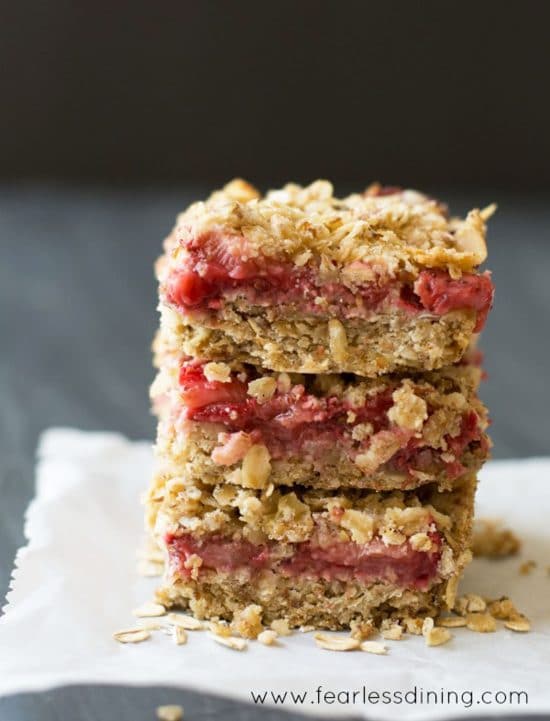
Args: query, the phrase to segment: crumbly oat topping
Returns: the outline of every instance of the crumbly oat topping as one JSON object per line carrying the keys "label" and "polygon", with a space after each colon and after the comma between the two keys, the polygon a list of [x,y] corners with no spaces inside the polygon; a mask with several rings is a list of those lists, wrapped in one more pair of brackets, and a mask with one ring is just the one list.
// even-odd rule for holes
{"label": "crumbly oat topping", "polygon": [[259,403],[263,403],[270,399],[275,393],[277,386],[277,382],[273,376],[264,376],[249,382],[248,387],[248,394],[256,399]]}
{"label": "crumbly oat topping", "polygon": [[414,393],[414,385],[411,380],[406,379],[398,389],[394,391],[392,397],[394,404],[388,412],[388,418],[394,423],[401,428],[412,431],[418,431],[422,429],[424,422],[428,419],[428,414],[426,401]]}
{"label": "crumbly oat topping", "polygon": [[352,539],[355,543],[365,544],[372,540],[374,531],[374,522],[373,517],[364,512],[351,509],[346,509],[343,514],[340,520],[340,525],[349,531]]}
{"label": "crumbly oat topping", "polygon": [[[179,216],[175,231],[166,241],[166,250],[176,249],[178,239],[218,229],[244,237],[249,255],[285,256],[301,266],[316,259],[329,274],[334,264],[345,267],[347,273],[362,280],[365,273],[378,275],[394,273],[400,267],[412,272],[420,265],[449,268],[455,274],[473,269],[486,259],[485,223],[495,209],[493,205],[483,211],[473,210],[462,220],[447,217],[445,208],[436,201],[415,191],[406,190],[387,195],[377,195],[372,191],[339,199],[334,196],[332,185],[326,181],[317,181],[306,187],[289,184],[262,197],[244,181],[231,182],[204,202],[195,203]],[[367,269],[361,268],[360,264],[368,260]]]}
{"label": "crumbly oat topping", "polygon": [[223,383],[231,382],[231,367],[225,363],[215,362],[209,362],[204,365],[203,371],[205,376],[208,381],[215,381]]}

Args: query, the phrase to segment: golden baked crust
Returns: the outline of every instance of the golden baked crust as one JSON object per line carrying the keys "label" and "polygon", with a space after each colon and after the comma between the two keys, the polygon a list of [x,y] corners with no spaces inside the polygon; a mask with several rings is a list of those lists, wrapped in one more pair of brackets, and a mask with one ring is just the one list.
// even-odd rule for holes
{"label": "golden baked crust", "polygon": [[342,325],[346,340],[343,350],[339,350],[331,339],[328,322],[304,316],[293,317],[286,314],[284,308],[262,308],[261,312],[237,311],[233,306],[218,312],[218,317],[195,322],[164,306],[161,313],[161,326],[165,335],[170,338],[171,345],[187,355],[203,359],[225,361],[238,360],[278,371],[313,373],[354,373],[367,377],[396,372],[414,372],[437,369],[460,361],[467,349],[472,337],[476,322],[475,314],[469,310],[456,310],[440,318],[410,316],[404,313],[385,314],[369,320],[359,318],[344,321]]}

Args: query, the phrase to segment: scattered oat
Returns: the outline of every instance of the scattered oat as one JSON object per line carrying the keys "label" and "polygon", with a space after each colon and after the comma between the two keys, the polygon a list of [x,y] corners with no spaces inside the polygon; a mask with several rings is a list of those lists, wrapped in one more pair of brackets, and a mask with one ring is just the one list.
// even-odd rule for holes
{"label": "scattered oat", "polygon": [[534,560],[528,560],[521,564],[519,568],[519,571],[521,575],[529,575],[534,568],[535,568],[537,564]]}
{"label": "scattered oat", "polygon": [[465,595],[467,602],[467,612],[482,612],[486,610],[486,601],[480,596],[476,594],[470,593]]}
{"label": "scattered oat", "polygon": [[270,625],[271,629],[275,631],[279,636],[288,636],[292,633],[289,627],[288,620],[286,619],[276,619]]}
{"label": "scattered oat", "polygon": [[243,637],[253,639],[258,637],[262,630],[262,607],[254,604],[250,604],[243,609],[235,613],[231,625],[231,629]]}
{"label": "scattered oat", "polygon": [[501,620],[507,620],[520,615],[517,609],[511,600],[505,596],[497,600],[490,601],[488,605],[488,612],[495,618]]}
{"label": "scattered oat", "polygon": [[175,613],[169,613],[167,617],[168,622],[173,625],[178,626],[186,630],[200,630],[204,628],[203,623],[197,619],[191,616],[185,614]]}
{"label": "scattered oat", "polygon": [[527,632],[531,630],[531,625],[528,619],[525,616],[519,615],[509,619],[504,622],[504,626],[509,629],[516,632]]}
{"label": "scattered oat", "polygon": [[158,617],[163,616],[167,613],[165,607],[160,604],[153,602],[149,602],[133,610],[133,615],[139,618]]}
{"label": "scattered oat", "polygon": [[316,643],[321,649],[336,651],[350,651],[360,648],[360,642],[356,639],[349,637],[330,636],[320,633],[315,633],[314,638]]}
{"label": "scattered oat", "polygon": [[247,641],[242,638],[231,636],[222,636],[215,634],[209,634],[212,639],[218,643],[234,650],[242,651],[246,649],[248,645]]}
{"label": "scattered oat", "polygon": [[462,627],[466,626],[466,618],[463,616],[447,616],[443,617],[436,618],[436,624],[438,627],[455,628]]}
{"label": "scattered oat", "polygon": [[438,646],[446,643],[451,640],[452,636],[450,632],[447,628],[439,627],[432,627],[425,635],[425,641],[427,646]]}
{"label": "scattered oat", "polygon": [[208,621],[207,625],[210,631],[217,636],[228,637],[232,635],[231,627],[226,623],[218,621]]}
{"label": "scattered oat", "polygon": [[521,543],[519,539],[510,529],[501,527],[499,520],[485,519],[479,519],[475,521],[473,536],[473,553],[476,557],[499,558],[511,556],[516,554],[520,551]]}
{"label": "scattered oat", "polygon": [[386,655],[388,652],[387,648],[382,644],[378,642],[372,641],[365,641],[360,644],[360,649],[368,653],[379,655]]}
{"label": "scattered oat", "polygon": [[466,625],[470,630],[481,633],[496,632],[496,620],[488,613],[474,613],[476,612],[466,614]]}
{"label": "scattered oat", "polygon": [[421,635],[422,633],[423,620],[419,618],[413,617],[405,617],[402,622],[404,623],[406,631],[414,635]]}
{"label": "scattered oat", "polygon": [[276,632],[270,629],[267,629],[258,634],[257,640],[264,645],[269,646],[276,644],[277,634]]}
{"label": "scattered oat", "polygon": [[120,643],[126,644],[127,643],[138,643],[146,640],[150,638],[150,632],[144,629],[140,628],[135,628],[119,631],[113,634],[113,638]]}
{"label": "scattered oat", "polygon": [[433,618],[429,617],[426,617],[423,622],[422,627],[422,635],[426,637],[428,633],[430,633],[434,627],[434,622]]}
{"label": "scattered oat", "polygon": [[364,641],[371,637],[376,631],[374,624],[370,621],[353,620],[350,625],[351,633],[351,637],[360,641]]}
{"label": "scattered oat", "polygon": [[453,610],[459,615],[465,615],[468,613],[474,613],[486,611],[486,601],[479,595],[470,593],[456,599]]}
{"label": "scattered oat", "polygon": [[383,638],[387,640],[401,640],[403,636],[403,628],[400,624],[396,623],[387,624],[384,620],[380,630]]}
{"label": "scattered oat", "polygon": [[308,633],[314,631],[315,631],[315,626],[311,625],[304,625],[299,628],[299,631],[302,633]]}
{"label": "scattered oat", "polygon": [[156,712],[157,718],[161,721],[181,721],[183,718],[183,707],[179,705],[165,705],[157,707]]}
{"label": "scattered oat", "polygon": [[186,630],[180,626],[175,626],[173,635],[174,641],[177,645],[183,645],[187,643],[188,636]]}

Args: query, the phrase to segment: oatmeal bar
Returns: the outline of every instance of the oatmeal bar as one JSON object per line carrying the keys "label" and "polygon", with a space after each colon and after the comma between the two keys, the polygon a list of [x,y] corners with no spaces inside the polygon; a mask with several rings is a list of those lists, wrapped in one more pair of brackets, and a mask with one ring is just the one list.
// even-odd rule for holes
{"label": "oatmeal bar", "polygon": [[210,486],[181,477],[168,477],[150,489],[149,518],[154,535],[166,556],[166,573],[157,598],[163,605],[187,607],[199,618],[230,618],[251,604],[260,606],[264,624],[284,617],[292,627],[309,624],[338,630],[355,621],[405,618],[418,615],[433,615],[453,605],[458,578],[471,556],[469,549],[476,477],[466,476],[451,492],[439,492],[434,485],[407,492],[372,493],[359,490],[327,491],[306,488],[255,490],[228,485]]}
{"label": "oatmeal bar", "polygon": [[152,387],[153,404],[159,416],[156,454],[163,472],[182,473],[212,485],[227,483],[252,488],[295,484],[323,488],[354,487],[382,490],[408,489],[436,481],[440,488],[449,488],[460,477],[477,471],[488,456],[487,412],[475,393],[481,373],[480,368],[465,364],[423,374],[362,379],[349,375],[310,375],[269,372],[250,365],[198,361],[167,354],[159,336],[158,343],[160,371]]}
{"label": "oatmeal bar", "polygon": [[247,183],[236,180],[203,202],[193,204],[182,214],[165,244],[165,253],[158,263],[163,328],[187,355],[209,360],[237,360],[277,371],[319,373],[350,372],[369,377],[401,370],[412,371],[436,369],[460,360],[473,334],[481,329],[492,303],[493,289],[489,274],[476,269],[486,259],[485,222],[494,209],[472,210],[464,220],[449,218],[445,206],[415,191],[376,186],[342,199],[335,198],[330,182],[318,181],[307,187],[288,185],[263,197]]}

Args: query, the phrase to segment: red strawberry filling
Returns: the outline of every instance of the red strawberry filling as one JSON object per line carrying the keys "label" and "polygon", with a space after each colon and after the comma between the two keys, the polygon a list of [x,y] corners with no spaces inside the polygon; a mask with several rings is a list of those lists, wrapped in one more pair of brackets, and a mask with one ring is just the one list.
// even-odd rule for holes
{"label": "red strawberry filling", "polygon": [[166,537],[171,571],[183,578],[190,577],[192,564],[188,561],[191,556],[198,556],[202,562],[199,573],[204,570],[232,573],[245,570],[251,574],[264,570],[272,570],[284,576],[343,581],[358,580],[365,583],[384,582],[395,584],[402,588],[426,590],[438,575],[437,567],[441,554],[442,536],[437,532],[431,532],[432,548],[429,552],[414,550],[409,542],[396,545],[387,545],[378,537],[366,544],[336,541],[330,545],[322,547],[310,541],[291,545],[291,555],[281,556],[275,543],[254,545],[246,541],[215,535],[203,537],[194,537],[188,534],[177,536],[170,535]]}
{"label": "red strawberry filling", "polygon": [[[429,447],[424,440],[390,423],[387,412],[393,405],[392,394],[394,389],[391,385],[375,395],[366,398],[362,405],[352,405],[348,399],[334,396],[321,397],[308,393],[304,385],[294,385],[288,390],[276,390],[271,398],[262,403],[247,394],[248,382],[254,378],[253,373],[243,381],[233,373],[229,382],[209,381],[204,375],[202,362],[185,361],[180,368],[181,407],[177,410],[185,420],[222,425],[225,432],[220,434],[219,441],[227,449],[226,453],[216,449],[213,461],[229,465],[240,460],[253,442],[266,444],[272,459],[296,457],[321,465],[333,454],[345,453],[352,461],[360,453],[364,453],[376,435],[398,442],[398,449],[389,460],[384,461],[389,470],[401,472],[409,480],[413,480],[415,472],[434,473],[444,471],[450,479],[460,476],[465,470],[460,460],[467,448],[474,449],[480,446],[483,452],[487,450],[485,437],[480,426],[477,414],[471,411],[464,414],[460,432],[456,437],[446,436],[448,453],[452,453],[456,460],[442,460],[442,450]],[[373,434],[366,439],[354,438],[354,428],[360,424],[371,424]]]}
{"label": "red strawberry filling", "polygon": [[276,261],[266,256],[248,257],[246,241],[243,236],[212,231],[183,243],[188,253],[180,267],[172,272],[164,285],[164,294],[167,301],[183,312],[201,312],[214,313],[222,307],[224,300],[234,301],[242,297],[251,305],[269,307],[290,304],[304,314],[337,316],[342,318],[365,317],[393,305],[409,313],[427,312],[435,316],[441,316],[453,310],[470,309],[477,313],[476,333],[482,328],[492,303],[493,287],[489,274],[465,274],[459,279],[452,279],[446,271],[423,270],[414,285],[404,281],[386,280],[379,276],[373,281],[356,283],[353,290],[342,282],[325,282],[320,279],[316,267],[312,265],[298,267],[287,261]]}

